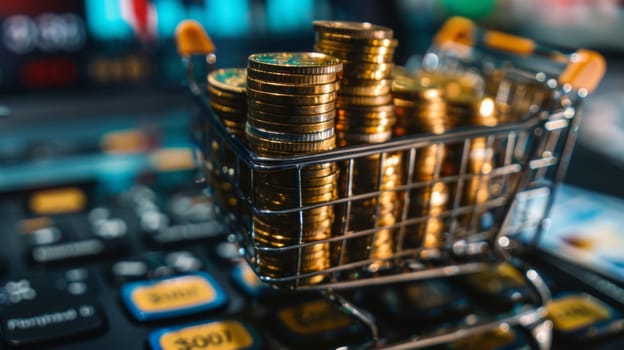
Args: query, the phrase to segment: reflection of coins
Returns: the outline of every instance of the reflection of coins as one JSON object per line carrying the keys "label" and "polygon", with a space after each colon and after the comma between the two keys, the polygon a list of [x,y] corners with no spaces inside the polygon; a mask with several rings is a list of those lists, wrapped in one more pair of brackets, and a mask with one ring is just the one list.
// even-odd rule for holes
{"label": "reflection of coins", "polygon": [[[250,150],[259,156],[275,158],[290,157],[331,150],[336,146],[335,128],[335,102],[338,86],[337,79],[342,70],[342,64],[338,59],[319,53],[271,53],[250,55],[248,66],[248,100],[249,110],[246,128],[246,137]],[[333,205],[323,205],[337,198],[337,166],[332,163],[320,163],[306,166],[299,170],[291,168],[258,170],[254,171],[252,198],[256,209],[262,210],[266,213],[252,215],[254,241],[257,245],[267,248],[281,248],[276,251],[257,250],[257,262],[260,273],[273,278],[291,278],[300,274],[319,273],[315,276],[298,281],[303,284],[319,283],[323,278],[321,272],[330,267],[329,243],[310,244],[330,238],[334,217]],[[290,213],[274,213],[291,209]],[[310,208],[311,204],[320,206]]]}

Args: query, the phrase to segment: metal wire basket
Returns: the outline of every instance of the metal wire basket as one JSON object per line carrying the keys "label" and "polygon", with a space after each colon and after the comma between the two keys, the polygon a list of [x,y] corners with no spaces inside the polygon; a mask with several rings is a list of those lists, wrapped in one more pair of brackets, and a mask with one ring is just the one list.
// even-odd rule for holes
{"label": "metal wire basket", "polygon": [[[604,73],[604,62],[598,54],[583,50],[568,55],[537,45],[532,41],[496,32],[480,30],[470,22],[462,19],[451,19],[439,32],[425,61],[435,58],[435,69],[472,69],[492,83],[486,88],[492,99],[515,110],[522,118],[489,126],[457,128],[439,135],[431,134],[406,135],[383,143],[353,146],[307,155],[284,158],[270,158],[257,156],[240,140],[231,136],[211,110],[207,98],[195,80],[191,79],[191,89],[202,114],[201,138],[199,157],[216,191],[224,191],[220,208],[242,247],[241,252],[262,281],[274,287],[296,289],[336,290],[481,271],[486,267],[510,259],[504,250],[509,244],[509,236],[528,229],[538,235],[552,203],[556,186],[565,173],[579,123],[578,108],[581,102],[596,86]],[[336,165],[344,182],[333,198],[313,204],[304,204],[305,190],[301,185],[307,169],[322,167],[328,164]],[[353,192],[354,171],[360,162],[375,158],[379,167],[373,176],[382,176],[384,162],[397,157],[403,161],[402,181],[391,189],[383,188],[380,178],[369,191]],[[387,193],[393,193],[398,203],[397,220],[389,223],[374,221],[374,225],[353,227],[349,217],[351,208],[361,202],[376,203]],[[267,177],[295,179],[296,188],[278,208],[259,204],[256,184]],[[265,244],[256,234],[255,216],[279,217],[290,227],[293,239],[279,246]],[[312,215],[320,208],[330,206],[337,214],[334,220],[334,235],[318,240],[307,238],[304,217]],[[560,71],[555,73],[544,71],[541,65],[525,67],[499,59],[489,60],[476,52],[475,47],[505,51],[533,59],[541,57],[559,64]],[[472,332],[503,322],[514,324],[535,324],[543,315],[543,307],[536,306],[527,312],[501,316],[492,322],[472,327]],[[446,206],[438,210],[413,210],[414,193],[429,192],[428,206],[441,194],[433,190],[436,186],[445,188]],[[418,344],[435,344],[465,335],[466,330],[398,344],[396,348],[409,348]],[[319,247],[326,251],[327,262],[315,270],[304,268],[312,250]],[[391,253],[377,254],[372,243],[381,234],[392,239]],[[550,295],[534,270],[525,275],[542,296],[542,306]],[[191,53],[209,54],[208,50],[183,47],[181,53],[190,73],[192,69]],[[354,306],[330,292],[331,297],[366,323],[372,323]],[[543,207],[527,216],[526,205],[537,194],[543,194]],[[416,176],[426,154],[432,171],[427,178]],[[427,224],[442,227],[433,244],[427,240]],[[266,260],[283,262],[278,274],[262,265]],[[473,166],[476,153],[490,160],[487,168]],[[451,151],[456,156],[449,158],[443,153]],[[351,254],[352,246],[361,249],[355,254]],[[375,340],[377,330],[369,324]]]}

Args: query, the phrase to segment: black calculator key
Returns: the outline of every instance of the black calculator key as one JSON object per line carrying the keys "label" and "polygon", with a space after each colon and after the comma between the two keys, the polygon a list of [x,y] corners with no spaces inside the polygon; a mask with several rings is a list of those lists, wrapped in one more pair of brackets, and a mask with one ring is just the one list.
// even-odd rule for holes
{"label": "black calculator key", "polygon": [[2,310],[2,335],[5,342],[14,346],[22,346],[27,347],[33,344],[43,343],[61,339],[67,340],[89,334],[95,333],[104,329],[106,321],[97,302],[75,298],[70,300],[43,300],[39,302],[26,303]]}

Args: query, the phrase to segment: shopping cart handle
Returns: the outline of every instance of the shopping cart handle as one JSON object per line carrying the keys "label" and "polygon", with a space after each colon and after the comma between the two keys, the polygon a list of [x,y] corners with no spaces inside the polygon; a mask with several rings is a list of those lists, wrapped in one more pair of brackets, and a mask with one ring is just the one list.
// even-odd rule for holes
{"label": "shopping cart handle", "polygon": [[461,17],[451,17],[443,25],[434,38],[434,42],[438,47],[445,48],[459,44],[464,46],[473,47],[479,44],[489,48],[510,53],[522,55],[529,55],[535,52],[537,45],[533,40],[493,30],[486,30],[481,33],[479,27],[471,20]]}
{"label": "shopping cart handle", "polygon": [[580,49],[571,55],[570,61],[559,78],[559,82],[562,84],[570,84],[574,89],[586,88],[588,93],[592,93],[601,81],[606,71],[606,63],[604,57],[598,53],[590,50]]}
{"label": "shopping cart handle", "polygon": [[559,83],[563,85],[568,84],[575,90],[586,89],[589,94],[596,88],[604,75],[606,70],[606,64],[604,58],[598,53],[590,50],[580,49],[574,53],[570,54],[563,53],[557,50],[541,45],[530,39],[492,30],[482,30],[471,20],[460,17],[451,17],[443,25],[434,38],[433,43],[438,47],[445,49],[451,48],[459,51],[478,46],[513,54],[525,56],[534,55],[544,56],[552,60],[566,64],[565,68],[559,77]]}
{"label": "shopping cart handle", "polygon": [[179,56],[186,57],[193,55],[208,55],[214,53],[215,47],[211,39],[200,24],[194,20],[184,20],[178,24],[175,33],[175,37]]}
{"label": "shopping cart handle", "polygon": [[457,44],[463,45],[471,47],[475,44],[474,40],[476,35],[477,26],[471,20],[461,17],[450,17],[439,30],[433,40],[434,44],[439,47],[444,48]]}

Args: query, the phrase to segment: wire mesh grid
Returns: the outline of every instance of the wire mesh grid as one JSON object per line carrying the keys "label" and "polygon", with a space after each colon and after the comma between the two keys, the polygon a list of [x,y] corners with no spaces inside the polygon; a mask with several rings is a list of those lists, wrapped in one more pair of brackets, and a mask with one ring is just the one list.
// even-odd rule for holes
{"label": "wire mesh grid", "polygon": [[[345,147],[320,153],[282,159],[259,157],[252,153],[242,141],[232,137],[205,104],[203,146],[207,175],[212,177],[230,225],[240,240],[246,258],[261,280],[274,286],[290,288],[345,288],[392,281],[454,274],[481,270],[487,263],[500,261],[498,237],[503,230],[506,234],[528,229],[527,222],[531,221],[534,228],[540,226],[548,208],[532,218],[521,212],[519,217],[509,218],[517,192],[537,188],[546,188],[549,198],[565,147],[571,121],[575,115],[574,108],[553,103],[557,110],[540,109],[529,111],[521,121],[486,127],[459,128],[440,135],[411,135],[380,144]],[[308,171],[329,166],[336,167],[339,178],[331,196],[311,202],[303,199],[311,197],[302,184]],[[307,219],[317,214],[327,207],[332,216],[331,234],[314,237]],[[287,228],[284,239],[277,244],[263,240],[258,231],[263,229],[258,218],[266,218]],[[384,166],[388,159],[401,159],[400,180],[390,189],[383,187]],[[383,196],[392,198],[394,220],[378,221]],[[294,187],[286,192],[261,186],[269,179],[294,183]],[[369,220],[353,214],[354,208],[368,207]],[[356,190],[354,183],[364,177],[370,186],[364,190]],[[267,196],[267,192],[275,191],[276,202],[259,201],[259,196]],[[358,173],[361,164],[375,164],[369,174]],[[429,168],[426,176],[421,175],[423,167]],[[383,251],[375,248],[382,239]],[[316,265],[308,263],[313,259],[322,261]]]}

